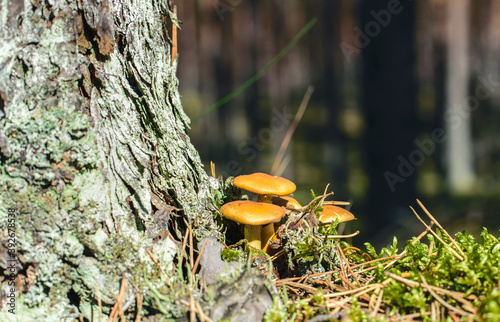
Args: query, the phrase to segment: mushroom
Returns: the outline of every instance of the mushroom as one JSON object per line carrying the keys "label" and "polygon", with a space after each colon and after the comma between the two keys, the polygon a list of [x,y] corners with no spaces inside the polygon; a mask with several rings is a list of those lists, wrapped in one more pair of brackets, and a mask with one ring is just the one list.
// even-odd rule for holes
{"label": "mushroom", "polygon": [[295,199],[289,196],[273,196],[272,199],[272,203],[279,206],[284,207],[288,209],[298,209],[302,207],[299,202]]}
{"label": "mushroom", "polygon": [[352,213],[345,209],[337,206],[331,205],[323,205],[323,210],[320,214],[319,221],[323,224],[329,224],[334,222],[338,218],[339,223],[342,222],[350,221],[356,219],[354,215]]}
{"label": "mushroom", "polygon": [[[293,193],[296,189],[296,185],[291,181],[281,177],[273,176],[263,173],[256,173],[248,175],[242,175],[235,178],[233,182],[233,185],[239,188],[258,194],[258,202],[271,203],[273,195],[284,196]],[[262,241],[267,242],[275,232],[273,221],[262,228]]]}
{"label": "mushroom", "polygon": [[285,214],[284,210],[281,207],[267,203],[249,201],[247,200],[240,200],[227,203],[222,206],[220,210],[223,216],[238,223],[245,225],[244,230],[244,234],[250,245],[256,249],[261,250],[262,243],[261,234],[263,225],[269,226],[273,226],[273,223],[279,221]]}
{"label": "mushroom", "polygon": [[255,173],[248,175],[242,175],[234,178],[233,185],[239,188],[258,194],[258,202],[264,202],[271,203],[273,195],[282,196],[288,195],[292,193],[296,190],[295,184],[289,180],[281,177],[273,176],[263,173]]}

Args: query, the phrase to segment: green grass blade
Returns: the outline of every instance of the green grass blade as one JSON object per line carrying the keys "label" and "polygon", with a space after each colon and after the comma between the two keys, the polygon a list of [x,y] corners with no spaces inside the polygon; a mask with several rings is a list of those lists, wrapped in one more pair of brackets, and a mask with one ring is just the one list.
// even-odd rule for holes
{"label": "green grass blade", "polygon": [[241,93],[263,76],[272,67],[283,57],[288,53],[291,49],[312,27],[317,21],[317,18],[313,18],[307,23],[287,45],[268,63],[258,72],[239,87],[205,110],[198,115],[192,118],[192,125],[209,114],[228,102]]}

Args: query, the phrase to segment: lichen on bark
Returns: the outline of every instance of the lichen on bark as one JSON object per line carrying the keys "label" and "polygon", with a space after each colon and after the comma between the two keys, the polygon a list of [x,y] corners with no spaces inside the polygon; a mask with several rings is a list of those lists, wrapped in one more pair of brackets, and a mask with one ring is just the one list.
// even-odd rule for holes
{"label": "lichen on bark", "polygon": [[[166,1],[129,1],[65,0],[21,2],[10,0],[0,2],[0,153],[0,224],[5,234],[9,209],[15,209],[17,315],[40,320],[75,319],[81,314],[88,319],[97,318],[97,291],[102,301],[104,315],[108,314],[115,301],[122,276],[127,276],[129,285],[124,301],[134,301],[136,292],[144,293],[144,306],[158,307],[164,299],[152,296],[162,284],[144,278],[158,271],[145,249],[150,249],[167,273],[178,250],[170,238],[153,241],[146,232],[155,225],[152,217],[155,211],[169,205],[181,209],[179,222],[184,219],[192,224],[196,239],[211,235],[220,236],[219,228],[213,217],[215,209],[212,195],[220,188],[216,180],[207,176],[197,153],[185,132],[190,120],[183,111],[175,74],[176,64],[171,65],[169,31],[171,11]],[[1,274],[7,278],[5,250],[3,245],[0,260]],[[1,310],[0,321],[12,318],[5,310]],[[170,308],[172,316],[183,310]]]}

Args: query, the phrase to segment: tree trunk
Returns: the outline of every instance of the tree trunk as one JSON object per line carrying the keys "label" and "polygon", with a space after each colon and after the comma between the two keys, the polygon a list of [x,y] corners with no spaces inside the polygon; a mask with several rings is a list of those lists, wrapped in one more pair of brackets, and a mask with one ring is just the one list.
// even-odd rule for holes
{"label": "tree trunk", "polygon": [[[204,172],[198,155],[185,132],[190,122],[182,109],[175,72],[177,63],[171,64],[171,25],[177,22],[167,1],[122,0],[98,1],[86,0],[24,1],[8,0],[0,3],[0,88],[1,130],[0,134],[1,172],[0,218],[3,228],[0,264],[3,275],[0,320],[74,320],[81,315],[90,320],[98,320],[99,311],[96,298],[100,297],[104,316],[108,315],[116,299],[122,275],[129,279],[124,302],[134,301],[136,293],[144,293],[143,302],[162,311],[177,312],[175,301],[168,308],[156,295],[160,286],[143,278],[156,272],[152,259],[145,250],[150,249],[168,276],[177,247],[171,238],[153,239],[164,227],[160,210],[182,215],[176,222],[182,224],[183,220],[191,222],[195,238],[220,234],[213,218],[213,196],[219,185]],[[10,277],[15,281],[15,316],[5,307],[10,301]],[[7,244],[7,237],[14,238],[15,244]]]}
{"label": "tree trunk", "polygon": [[469,75],[469,19],[470,5],[469,0],[462,0],[454,1],[448,0],[447,5],[447,33],[448,37],[447,58],[446,85],[445,128],[448,138],[446,148],[446,163],[448,167],[447,177],[450,191],[455,194],[468,194],[472,192],[475,176],[473,164],[472,124],[470,114],[465,114],[468,103]]}

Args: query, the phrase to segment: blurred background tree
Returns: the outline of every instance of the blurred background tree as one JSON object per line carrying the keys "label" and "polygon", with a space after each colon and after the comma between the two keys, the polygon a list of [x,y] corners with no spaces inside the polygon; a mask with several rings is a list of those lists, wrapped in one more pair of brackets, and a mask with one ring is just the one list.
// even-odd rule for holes
{"label": "blurred background tree", "polygon": [[[215,161],[217,173],[226,176],[260,171],[269,172],[282,140],[308,86],[313,86],[315,90],[285,156],[284,176],[295,181],[299,187],[295,195],[304,204],[310,197],[310,188],[319,194],[329,182],[337,200],[349,200],[359,220],[345,231],[360,229],[362,234],[353,240],[355,244],[367,241],[385,246],[396,234],[402,241],[422,230],[408,208],[418,196],[451,231],[465,230],[476,233],[484,226],[497,231],[500,226],[500,161],[500,135],[496,122],[500,113],[500,1],[438,0],[407,1],[367,0],[297,1],[195,0],[178,3],[179,16],[183,23],[179,36],[180,55],[178,75],[185,110],[195,120],[189,133],[205,164]],[[298,43],[261,78],[239,95],[213,112],[199,119],[198,115],[252,77],[277,55],[313,17],[319,20]]]}

